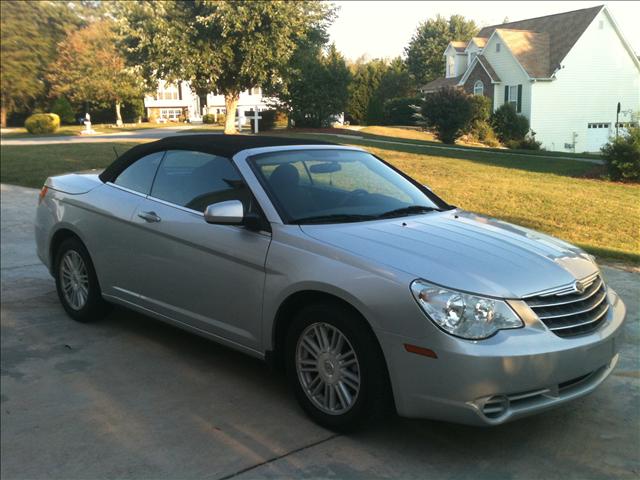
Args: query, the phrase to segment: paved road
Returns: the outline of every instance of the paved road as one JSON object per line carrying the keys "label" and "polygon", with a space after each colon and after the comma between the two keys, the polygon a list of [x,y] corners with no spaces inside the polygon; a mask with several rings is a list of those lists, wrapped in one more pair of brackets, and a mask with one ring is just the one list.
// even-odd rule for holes
{"label": "paved road", "polygon": [[302,414],[279,375],[270,373],[260,362],[135,313],[117,309],[101,323],[85,325],[72,322],[65,315],[56,298],[53,281],[36,259],[32,234],[32,218],[37,195],[36,190],[2,185],[1,238],[1,335],[1,459],[3,479],[188,478],[234,479],[267,478],[380,478],[533,479],[638,478],[640,472],[639,300],[639,275],[607,268],[603,269],[610,284],[621,293],[631,314],[619,368],[595,394],[554,411],[493,429],[467,427],[435,422],[391,418],[355,436],[337,436],[313,424]]}
{"label": "paved road", "polygon": [[[10,138],[2,138],[1,144],[6,146],[11,145],[15,146],[32,145],[61,144],[94,143],[99,143],[121,141],[154,140],[181,133],[186,133],[191,129],[199,127],[195,125],[193,126],[182,126],[135,130],[136,131],[98,134],[87,136],[53,136]],[[221,131],[212,130],[211,132],[194,132],[194,134],[222,134]]]}

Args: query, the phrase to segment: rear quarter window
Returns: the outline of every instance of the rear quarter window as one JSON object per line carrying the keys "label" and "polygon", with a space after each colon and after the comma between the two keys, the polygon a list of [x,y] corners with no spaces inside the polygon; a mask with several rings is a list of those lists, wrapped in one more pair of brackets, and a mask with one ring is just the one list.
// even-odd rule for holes
{"label": "rear quarter window", "polygon": [[117,185],[146,195],[150,192],[154,177],[163,157],[164,152],[157,152],[140,158],[120,173],[113,183]]}

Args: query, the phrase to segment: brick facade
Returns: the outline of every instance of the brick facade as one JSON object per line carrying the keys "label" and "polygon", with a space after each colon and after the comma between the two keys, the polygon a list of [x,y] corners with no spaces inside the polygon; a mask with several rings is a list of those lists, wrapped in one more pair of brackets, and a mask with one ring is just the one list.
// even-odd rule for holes
{"label": "brick facade", "polygon": [[473,69],[467,79],[463,87],[464,91],[470,94],[474,94],[474,85],[477,80],[481,80],[484,85],[484,96],[489,97],[493,105],[494,90],[493,85],[491,79],[481,64],[478,62]]}

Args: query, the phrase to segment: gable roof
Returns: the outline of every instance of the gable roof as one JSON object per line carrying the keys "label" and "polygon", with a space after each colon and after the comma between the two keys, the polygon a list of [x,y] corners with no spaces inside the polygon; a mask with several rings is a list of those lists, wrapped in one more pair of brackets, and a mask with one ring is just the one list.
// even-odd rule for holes
{"label": "gable roof", "polygon": [[450,44],[452,46],[459,52],[464,52],[467,46],[467,42],[461,41],[451,41]]}
{"label": "gable roof", "polygon": [[477,46],[477,47],[481,49],[485,47],[488,40],[488,38],[480,37],[473,37],[468,43],[465,49],[466,52],[472,45],[473,44]]}
{"label": "gable roof", "polygon": [[473,71],[476,69],[476,65],[479,64],[481,68],[483,68],[490,78],[493,83],[497,83],[502,82],[484,55],[480,54],[481,55],[477,55],[462,77],[457,77],[460,78],[458,85],[464,85]]}
{"label": "gable roof", "polygon": [[539,33],[526,30],[504,29],[500,28],[495,30],[530,77],[535,78],[546,78],[551,76],[556,69],[551,67],[550,58],[550,35],[546,32]]}
{"label": "gable roof", "polygon": [[[511,31],[527,31],[535,35],[513,34],[507,33],[509,40],[501,33],[501,37],[506,42],[511,41],[520,52],[521,57],[513,52],[520,62],[522,56],[527,65],[523,64],[523,66],[530,76],[536,78],[546,78],[550,77],[596,16],[605,7],[602,5],[594,7],[551,15],[485,27],[481,29],[477,36],[489,38],[497,30],[502,32]],[[545,34],[540,37],[534,34]]]}
{"label": "gable roof", "polygon": [[460,80],[462,76],[458,76],[456,77],[451,77],[447,78],[443,77],[437,78],[428,83],[422,87],[422,91],[426,93],[434,92],[442,88],[453,87],[457,85]]}

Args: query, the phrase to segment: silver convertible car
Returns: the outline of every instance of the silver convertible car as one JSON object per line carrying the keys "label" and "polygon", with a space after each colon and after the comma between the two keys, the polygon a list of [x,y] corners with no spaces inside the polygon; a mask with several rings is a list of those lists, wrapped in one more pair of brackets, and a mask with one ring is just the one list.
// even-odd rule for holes
{"label": "silver convertible car", "polygon": [[274,137],[186,135],[132,147],[101,173],[71,174],[49,178],[40,194],[35,230],[39,257],[54,275],[61,304],[72,319],[85,322],[101,318],[111,303],[128,307],[282,367],[302,408],[321,425],[339,431],[351,430],[395,409],[399,415],[481,425],[495,425],[558,406],[593,391],[614,369],[626,310],[621,300],[606,284],[592,256],[567,243],[536,232],[451,206],[427,188],[363,149],[309,141]]}

